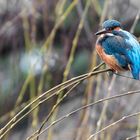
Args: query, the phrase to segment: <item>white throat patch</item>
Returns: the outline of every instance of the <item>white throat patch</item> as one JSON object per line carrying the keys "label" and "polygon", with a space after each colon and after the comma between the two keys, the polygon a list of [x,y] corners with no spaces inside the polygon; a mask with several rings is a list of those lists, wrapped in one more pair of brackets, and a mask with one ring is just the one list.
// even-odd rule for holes
{"label": "white throat patch", "polygon": [[114,34],[110,33],[106,33],[107,36],[114,36]]}

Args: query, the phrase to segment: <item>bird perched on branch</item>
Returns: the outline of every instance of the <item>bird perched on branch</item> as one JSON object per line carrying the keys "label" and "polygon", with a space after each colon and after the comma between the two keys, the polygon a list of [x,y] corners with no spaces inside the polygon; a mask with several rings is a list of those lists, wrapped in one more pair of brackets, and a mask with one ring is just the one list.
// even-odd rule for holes
{"label": "bird perched on branch", "polygon": [[119,71],[123,71],[127,70],[131,71],[132,74],[134,79],[140,80],[140,45],[138,41],[137,42],[136,37],[127,31],[123,30],[121,27],[121,23],[115,20],[108,20],[104,22],[102,26],[103,28],[103,29],[99,31],[94,35],[99,35],[99,36],[96,43],[96,50],[98,54],[101,58],[112,70]]}

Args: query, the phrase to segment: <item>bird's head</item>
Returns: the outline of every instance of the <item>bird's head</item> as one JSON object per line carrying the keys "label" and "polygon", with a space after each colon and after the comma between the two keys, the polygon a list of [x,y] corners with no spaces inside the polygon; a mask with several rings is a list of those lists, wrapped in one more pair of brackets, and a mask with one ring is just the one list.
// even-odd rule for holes
{"label": "bird's head", "polygon": [[115,20],[106,20],[102,25],[103,29],[95,33],[95,35],[99,35],[107,33],[110,33],[114,30],[119,30],[121,27],[121,23]]}

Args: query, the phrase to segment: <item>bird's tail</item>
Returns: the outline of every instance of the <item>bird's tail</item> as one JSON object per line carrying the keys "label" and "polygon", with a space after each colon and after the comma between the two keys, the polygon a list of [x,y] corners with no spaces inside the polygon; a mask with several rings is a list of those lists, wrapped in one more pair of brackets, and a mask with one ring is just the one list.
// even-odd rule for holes
{"label": "bird's tail", "polygon": [[134,79],[139,80],[140,80],[140,68],[136,67],[137,68],[133,67],[130,69],[133,71],[131,71]]}

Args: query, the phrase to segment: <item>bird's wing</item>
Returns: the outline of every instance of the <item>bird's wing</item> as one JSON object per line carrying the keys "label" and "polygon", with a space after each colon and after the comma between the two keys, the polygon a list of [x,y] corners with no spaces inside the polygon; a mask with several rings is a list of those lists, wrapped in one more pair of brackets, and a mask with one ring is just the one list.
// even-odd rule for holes
{"label": "bird's wing", "polygon": [[131,49],[128,51],[127,52],[127,56],[128,54],[127,58],[128,57],[131,62],[132,60],[132,65],[133,63],[133,62],[138,65],[139,69],[140,67],[140,45],[138,41],[136,40],[135,36],[130,33],[126,31],[122,31],[127,35],[128,38],[125,39],[125,46],[127,46]]}
{"label": "bird's wing", "polygon": [[131,47],[130,51],[128,51],[127,56],[129,59],[129,60],[131,63],[130,65],[133,77],[136,79],[140,79],[140,46],[139,42],[135,39],[133,35],[126,31],[123,31],[127,34],[128,38],[128,39],[125,40],[127,46],[130,45],[128,46],[132,46]]}
{"label": "bird's wing", "polygon": [[121,37],[119,36],[109,36],[107,37],[106,37],[105,41],[102,42],[102,46],[104,50],[105,53],[109,55],[113,55],[118,62],[120,66],[121,65],[123,67],[127,67],[129,62],[129,57],[127,55],[127,51],[131,50],[131,46],[128,45],[127,47],[125,40]]}

